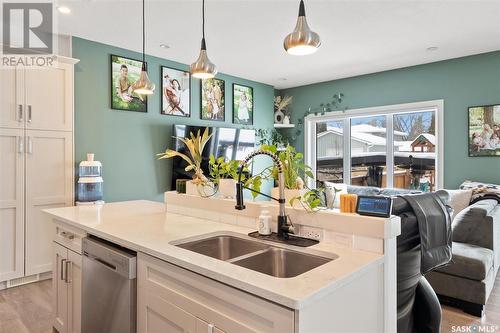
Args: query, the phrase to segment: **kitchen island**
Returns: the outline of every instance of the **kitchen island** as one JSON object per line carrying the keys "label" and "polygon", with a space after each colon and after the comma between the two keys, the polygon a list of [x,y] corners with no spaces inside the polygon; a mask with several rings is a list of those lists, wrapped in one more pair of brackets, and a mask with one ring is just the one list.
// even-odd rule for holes
{"label": "kitchen island", "polygon": [[[395,282],[395,266],[387,262],[395,263],[395,251],[368,251],[336,242],[323,241],[309,248],[298,248],[280,244],[271,245],[308,254],[322,255],[333,259],[328,262],[294,277],[279,278],[185,249],[176,245],[216,236],[227,236],[248,239],[247,234],[255,229],[233,220],[230,214],[220,214],[215,218],[207,211],[207,218],[181,214],[180,206],[168,210],[164,204],[148,201],[131,201],[106,204],[102,206],[82,206],[51,209],[44,211],[51,215],[56,226],[55,245],[67,249],[65,262],[71,262],[71,274],[81,272],[81,240],[90,235],[137,252],[137,332],[280,332],[396,332],[395,290],[387,290],[388,280]],[[54,256],[54,282],[56,306],[54,325],[60,333],[78,331],[80,308],[78,290],[81,276],[64,279],[73,282],[71,288],[60,283],[65,267],[60,264],[64,253]],[[397,225],[394,232],[383,235],[384,247],[394,246],[399,230]],[[380,223],[399,224],[397,220],[385,221],[380,218]],[[386,313],[392,308],[395,313]]]}

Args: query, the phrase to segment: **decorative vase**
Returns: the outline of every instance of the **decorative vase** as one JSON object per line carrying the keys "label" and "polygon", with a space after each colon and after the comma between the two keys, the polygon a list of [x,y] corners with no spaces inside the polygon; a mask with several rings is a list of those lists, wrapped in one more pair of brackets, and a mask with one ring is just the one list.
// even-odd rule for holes
{"label": "decorative vase", "polygon": [[275,111],[274,116],[274,123],[277,124],[282,124],[283,122],[284,116],[285,116],[283,112],[278,110],[279,111]]}
{"label": "decorative vase", "polygon": [[[301,196],[302,192],[302,190],[296,189],[289,189],[285,188],[285,195],[286,205],[290,206],[290,200],[295,197],[300,196]],[[271,191],[271,196],[277,199],[279,198],[279,187],[273,187]],[[293,207],[302,207],[301,203],[297,200],[293,203]]]}
{"label": "decorative vase", "polygon": [[186,183],[186,194],[191,195],[204,197],[208,197],[213,195],[215,191],[213,183],[209,182],[204,184],[195,184],[192,180],[187,182]]}
{"label": "decorative vase", "polygon": [[283,124],[289,125],[290,123],[290,117],[286,115],[287,116],[284,116],[283,120]]}
{"label": "decorative vase", "polygon": [[236,188],[236,181],[233,179],[220,179],[218,187],[218,190],[221,196],[224,198],[230,199],[235,198]]}

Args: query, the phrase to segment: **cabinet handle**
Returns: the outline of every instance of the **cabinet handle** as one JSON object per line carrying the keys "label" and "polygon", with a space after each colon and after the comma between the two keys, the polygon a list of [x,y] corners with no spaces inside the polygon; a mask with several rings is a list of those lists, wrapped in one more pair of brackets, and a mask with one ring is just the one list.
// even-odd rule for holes
{"label": "cabinet handle", "polygon": [[18,142],[18,153],[22,154],[23,152],[24,154],[24,138],[22,136],[18,136],[17,138]]}
{"label": "cabinet handle", "polygon": [[18,112],[17,117],[18,115],[17,119],[19,122],[23,122],[23,105],[19,104],[18,107]]}
{"label": "cabinet handle", "polygon": [[28,154],[33,154],[33,144],[32,139],[29,135],[27,138],[28,138]]}
{"label": "cabinet handle", "polygon": [[62,259],[61,262],[60,276],[60,280],[61,280],[65,281],[66,277],[65,279],[65,267],[66,267],[65,265],[66,259]]}
{"label": "cabinet handle", "polygon": [[32,118],[32,106],[30,105],[27,106],[28,116],[27,114],[28,118],[27,120],[29,124],[30,122],[31,124]]}
{"label": "cabinet handle", "polygon": [[62,236],[69,239],[70,240],[74,239],[75,236],[71,233],[69,233],[65,231],[63,231],[62,233],[61,231],[61,236]]}
{"label": "cabinet handle", "polygon": [[[66,275],[65,280],[66,283],[71,283],[72,281],[71,277],[72,276],[72,272],[73,264],[71,261],[66,261],[65,264]],[[71,272],[71,275],[70,274]]]}

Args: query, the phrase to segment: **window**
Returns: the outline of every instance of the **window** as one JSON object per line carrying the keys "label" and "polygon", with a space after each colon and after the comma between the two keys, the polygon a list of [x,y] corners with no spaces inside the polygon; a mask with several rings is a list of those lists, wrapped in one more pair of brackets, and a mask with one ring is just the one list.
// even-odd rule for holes
{"label": "window", "polygon": [[425,192],[433,191],[442,186],[442,160],[440,152],[443,151],[442,142],[442,119],[443,101],[438,101],[425,102],[352,110],[342,112],[333,112],[319,116],[308,116],[305,120],[305,153],[307,163],[312,166],[318,182],[325,181],[365,186],[390,187],[421,190]]}

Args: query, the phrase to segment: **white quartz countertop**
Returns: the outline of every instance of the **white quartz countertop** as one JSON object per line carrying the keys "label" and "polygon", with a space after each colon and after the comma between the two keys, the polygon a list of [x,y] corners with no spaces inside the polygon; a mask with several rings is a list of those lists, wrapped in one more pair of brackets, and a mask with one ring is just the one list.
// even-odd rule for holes
{"label": "white quartz countertop", "polygon": [[44,211],[61,222],[83,230],[88,233],[128,248],[135,251],[145,253],[197,273],[292,309],[299,309],[342,286],[375,266],[383,263],[384,255],[334,246],[328,243],[321,243],[307,249],[336,254],[339,258],[293,278],[276,278],[223,261],[183,249],[172,244],[184,239],[189,239],[212,233],[230,232],[245,235],[254,230],[236,225],[216,222],[167,212],[163,203],[141,200],[105,204],[101,206],[80,206],[50,209]]}

